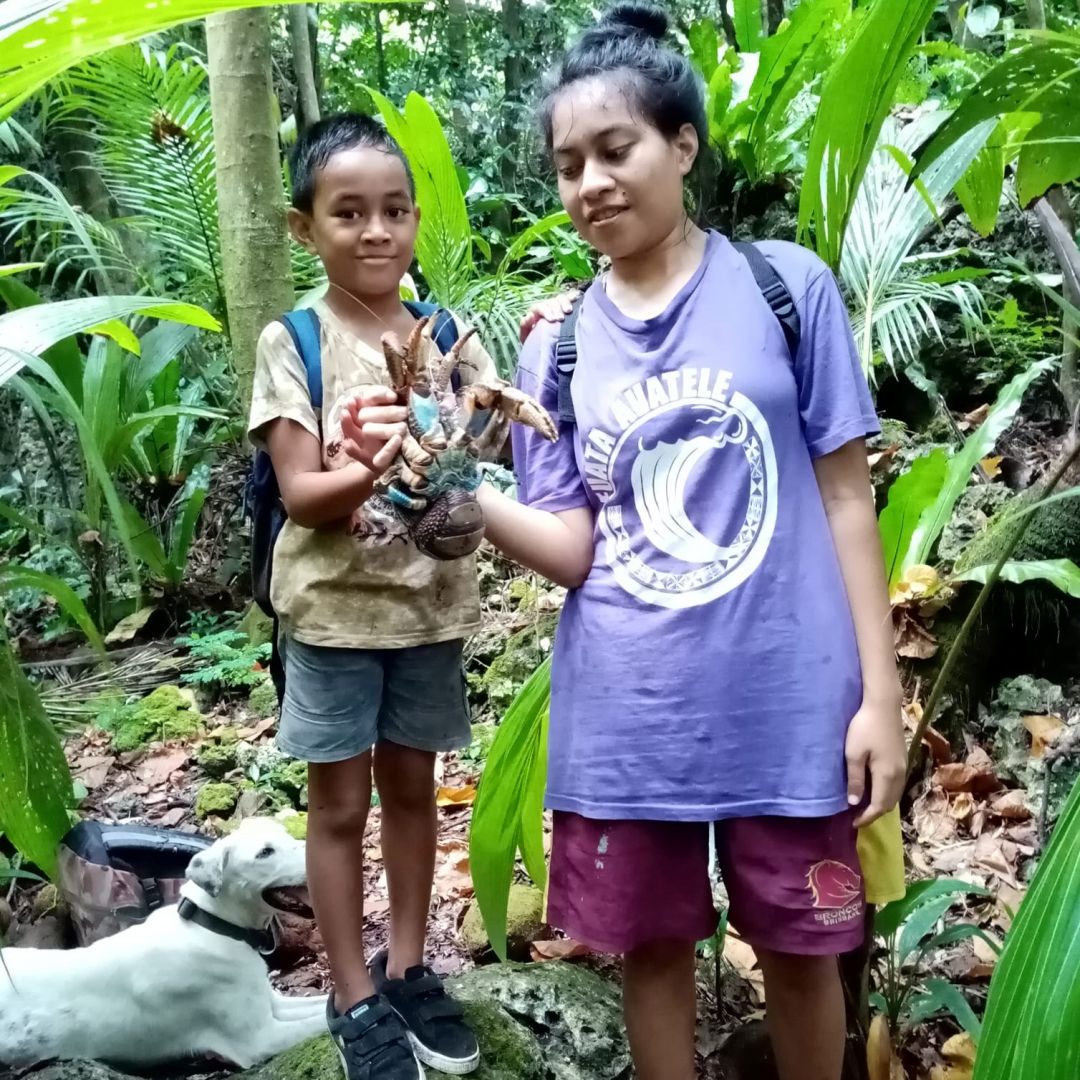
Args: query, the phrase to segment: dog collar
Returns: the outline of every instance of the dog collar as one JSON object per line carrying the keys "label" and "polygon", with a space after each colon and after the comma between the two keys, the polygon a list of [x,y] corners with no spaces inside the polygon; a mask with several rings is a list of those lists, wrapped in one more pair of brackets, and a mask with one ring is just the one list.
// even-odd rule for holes
{"label": "dog collar", "polygon": [[260,930],[242,927],[227,921],[201,908],[187,898],[182,896],[178,904],[178,914],[180,918],[194,923],[212,932],[247,944],[263,955],[269,955],[275,950],[277,943],[272,929]]}

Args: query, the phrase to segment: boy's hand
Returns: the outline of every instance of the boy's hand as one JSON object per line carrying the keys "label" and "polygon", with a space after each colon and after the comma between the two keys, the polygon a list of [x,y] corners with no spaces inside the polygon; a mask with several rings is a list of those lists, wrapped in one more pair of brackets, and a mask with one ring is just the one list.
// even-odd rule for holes
{"label": "boy's hand", "polygon": [[574,289],[555,297],[544,300],[533,306],[521,321],[519,333],[519,340],[523,343],[537,323],[542,319],[551,322],[562,322],[565,317],[570,314],[573,302],[580,294],[579,290]]}
{"label": "boy's hand", "polygon": [[855,806],[862,800],[869,770],[870,802],[854,823],[857,828],[863,827],[889,811],[898,803],[903,792],[906,776],[906,751],[899,701],[874,702],[866,698],[849,726],[846,739],[847,781],[849,805]]}
{"label": "boy's hand", "polygon": [[406,407],[397,405],[396,395],[388,387],[371,386],[361,388],[356,397],[347,403],[342,418],[343,448],[348,455],[363,464],[376,476],[381,476],[391,464],[399,452],[406,429]]}

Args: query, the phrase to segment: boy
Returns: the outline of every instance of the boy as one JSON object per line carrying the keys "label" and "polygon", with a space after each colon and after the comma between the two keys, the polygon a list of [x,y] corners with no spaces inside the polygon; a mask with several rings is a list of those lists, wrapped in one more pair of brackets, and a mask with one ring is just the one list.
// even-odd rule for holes
{"label": "boy", "polygon": [[[390,383],[379,339],[389,329],[404,340],[416,322],[399,298],[399,284],[411,263],[420,215],[411,173],[401,149],[372,118],[350,114],[329,117],[301,134],[292,156],[293,193],[288,225],[297,241],[321,259],[330,285],[316,307],[321,326],[323,400],[329,407],[320,418],[312,406],[303,365],[284,326],[272,322],[260,338],[249,428],[251,439],[270,451],[288,517],[275,546],[271,598],[280,620],[286,686],[277,743],[284,751],[309,763],[308,881],[333,980],[327,1020],[349,1080],[423,1080],[421,1061],[453,1074],[471,1072],[480,1058],[475,1038],[423,958],[436,848],[435,754],[469,744],[470,724],[462,666],[462,640],[480,626],[475,559],[436,562],[400,538],[389,542],[364,523],[364,503],[400,445],[400,409],[364,409],[364,459],[328,472],[325,447],[341,441],[341,421],[361,388]],[[390,942],[367,967],[363,942],[363,836],[370,803],[373,772],[382,807],[382,844],[390,894]],[[463,347],[462,382],[493,376],[493,362],[473,338]]]}

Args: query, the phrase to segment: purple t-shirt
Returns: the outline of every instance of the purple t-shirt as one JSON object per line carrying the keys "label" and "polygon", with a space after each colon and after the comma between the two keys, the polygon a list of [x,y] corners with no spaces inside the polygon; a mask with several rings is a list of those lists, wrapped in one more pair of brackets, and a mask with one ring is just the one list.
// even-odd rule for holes
{"label": "purple t-shirt", "polygon": [[[827,816],[846,809],[844,736],[863,694],[853,622],[811,461],[880,429],[835,279],[818,257],[795,245],[773,241],[760,245],[794,296],[802,322],[802,344],[793,362],[777,319],[765,301],[745,260],[721,234],[710,233],[701,266],[661,314],[644,321],[626,317],[597,283],[586,293],[577,326],[578,363],[572,386],[577,425],[562,427],[557,443],[547,443],[525,426],[513,426],[519,500],[549,512],[589,506],[596,512],[594,563],[584,586],[569,593],[559,625],[553,659],[547,806],[596,818],[706,820],[756,815]],[[553,357],[557,328],[543,323],[530,335],[519,362],[518,383],[557,416],[557,383]]]}

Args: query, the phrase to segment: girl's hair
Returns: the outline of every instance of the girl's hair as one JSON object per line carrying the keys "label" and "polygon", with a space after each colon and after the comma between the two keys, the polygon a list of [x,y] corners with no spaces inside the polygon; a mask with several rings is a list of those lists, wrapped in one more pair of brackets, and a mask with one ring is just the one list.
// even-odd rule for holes
{"label": "girl's hair", "polygon": [[290,170],[292,182],[292,206],[303,212],[311,214],[315,197],[317,174],[335,154],[356,147],[372,148],[395,156],[401,161],[406,173],[411,197],[415,198],[415,181],[406,156],[397,141],[372,117],[357,113],[341,113],[326,117],[304,130],[298,139],[290,155]]}
{"label": "girl's hair", "polygon": [[595,76],[610,75],[621,81],[633,107],[666,138],[674,137],[687,122],[697,130],[702,153],[706,150],[708,137],[703,85],[691,64],[682,54],[662,43],[670,23],[663,9],[649,4],[619,3],[607,10],[598,23],[586,30],[568,49],[544,80],[539,115],[546,148],[552,149],[552,113],[555,100],[561,91],[576,82]]}

